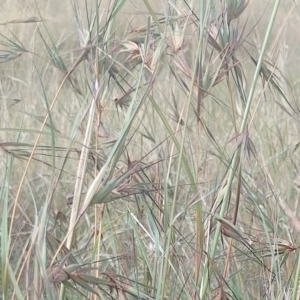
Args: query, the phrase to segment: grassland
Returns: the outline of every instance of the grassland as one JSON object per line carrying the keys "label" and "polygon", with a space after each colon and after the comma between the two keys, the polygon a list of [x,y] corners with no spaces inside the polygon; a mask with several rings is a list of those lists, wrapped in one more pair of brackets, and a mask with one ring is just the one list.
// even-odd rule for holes
{"label": "grassland", "polygon": [[300,215],[298,211],[300,180],[299,162],[300,128],[298,29],[300,20],[299,8],[294,1],[160,1],[42,1],[3,1],[0,16],[0,110],[1,183],[0,188],[0,290],[2,299],[291,299],[300,299],[298,284],[300,275],[299,245]]}

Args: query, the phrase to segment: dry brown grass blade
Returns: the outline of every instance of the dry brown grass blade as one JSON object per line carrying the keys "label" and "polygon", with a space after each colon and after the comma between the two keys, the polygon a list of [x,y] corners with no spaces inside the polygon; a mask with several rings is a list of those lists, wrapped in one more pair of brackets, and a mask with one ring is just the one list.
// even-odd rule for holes
{"label": "dry brown grass blade", "polygon": [[43,20],[38,17],[31,17],[27,19],[25,19],[13,20],[8,22],[2,23],[0,23],[0,25],[16,24],[21,23],[25,23],[23,24],[30,23],[36,23],[46,21],[44,20]]}

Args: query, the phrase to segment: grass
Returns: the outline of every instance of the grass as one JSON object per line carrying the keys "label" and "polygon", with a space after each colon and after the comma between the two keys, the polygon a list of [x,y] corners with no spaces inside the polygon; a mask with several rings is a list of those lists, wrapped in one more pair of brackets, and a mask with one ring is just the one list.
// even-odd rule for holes
{"label": "grass", "polygon": [[1,142],[1,248],[0,291],[4,299],[299,299],[300,262],[298,258],[300,224],[298,210],[299,186],[299,115],[296,22],[299,17],[298,8],[294,2],[288,6],[278,0],[268,3],[229,0],[225,1],[164,2],[142,1],[137,5],[125,0],[103,3],[97,0],[71,1],[59,6],[50,1],[43,7],[33,0],[21,7],[22,15],[1,22],[0,43]]}

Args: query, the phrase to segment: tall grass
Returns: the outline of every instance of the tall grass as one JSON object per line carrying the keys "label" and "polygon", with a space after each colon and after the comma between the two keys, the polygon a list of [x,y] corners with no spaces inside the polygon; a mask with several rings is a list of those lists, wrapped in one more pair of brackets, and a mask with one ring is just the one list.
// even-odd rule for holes
{"label": "tall grass", "polygon": [[[299,111],[297,65],[297,54],[292,51],[293,20],[300,18],[295,2],[291,3],[287,12],[280,0],[265,4],[240,0],[175,2],[140,1],[137,5],[125,0],[106,1],[69,1],[60,7],[51,2],[44,6],[34,0],[24,9],[24,15],[3,21],[0,28],[1,94],[1,229],[0,288],[2,299],[299,299],[298,287],[300,268],[298,256],[300,224],[298,211],[299,185]],[[56,19],[51,14],[55,8]]]}

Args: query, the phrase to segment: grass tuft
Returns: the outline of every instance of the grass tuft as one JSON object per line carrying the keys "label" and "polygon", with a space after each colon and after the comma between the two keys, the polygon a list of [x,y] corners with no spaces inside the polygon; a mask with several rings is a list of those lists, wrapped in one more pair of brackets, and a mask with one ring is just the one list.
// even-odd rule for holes
{"label": "grass tuft", "polygon": [[3,4],[4,15],[0,24],[0,91],[2,116],[0,129],[1,175],[0,198],[0,299],[298,299],[298,284],[300,276],[299,245],[300,217],[298,213],[299,185],[299,119],[297,53],[298,38],[294,24],[299,17],[296,2],[287,10],[279,0],[267,4],[257,1],[207,1],[143,2],[89,0],[60,3],[54,0],[45,2],[42,7],[36,0],[10,14],[8,5]]}

